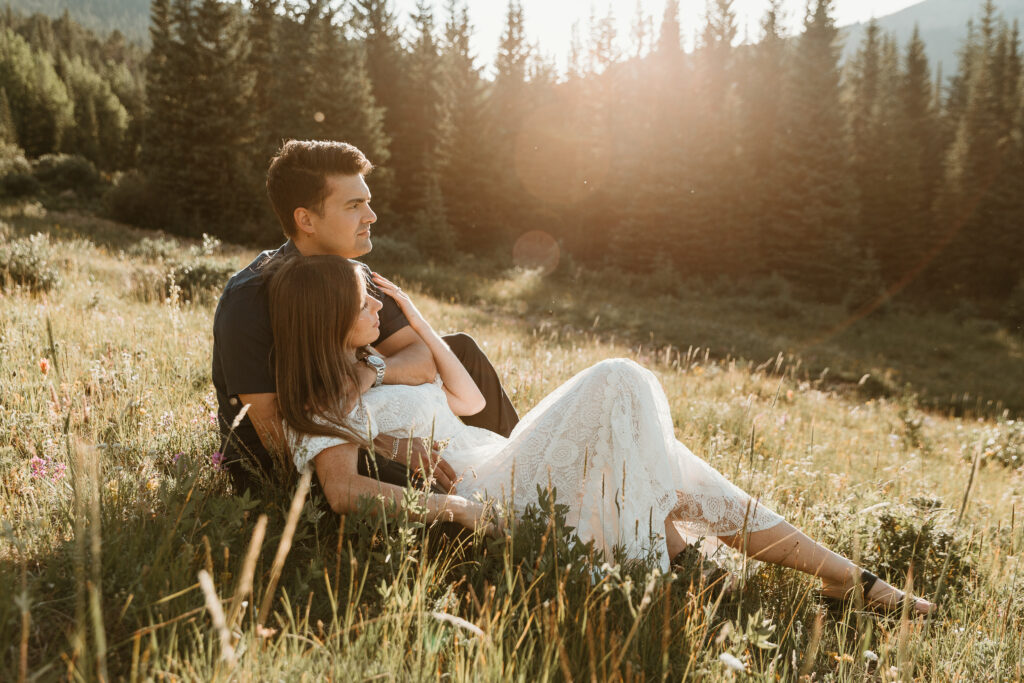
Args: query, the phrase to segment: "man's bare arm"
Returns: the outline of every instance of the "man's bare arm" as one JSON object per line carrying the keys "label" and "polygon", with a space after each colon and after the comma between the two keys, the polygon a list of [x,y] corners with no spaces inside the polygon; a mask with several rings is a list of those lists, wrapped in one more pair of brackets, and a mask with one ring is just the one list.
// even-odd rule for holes
{"label": "man's bare arm", "polygon": [[238,399],[241,404],[238,409],[248,405],[247,415],[251,421],[264,448],[271,453],[284,452],[285,442],[282,425],[282,420],[278,410],[276,393],[260,393],[256,394],[239,394]]}
{"label": "man's bare arm", "polygon": [[387,366],[384,377],[383,383],[415,385],[432,382],[437,373],[433,357],[428,347],[411,326],[406,326],[391,335],[376,347],[377,351],[386,358]]}

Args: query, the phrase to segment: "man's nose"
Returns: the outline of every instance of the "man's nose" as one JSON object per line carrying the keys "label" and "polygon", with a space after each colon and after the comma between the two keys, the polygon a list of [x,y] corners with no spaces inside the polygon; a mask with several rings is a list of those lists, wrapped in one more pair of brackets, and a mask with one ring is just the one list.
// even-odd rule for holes
{"label": "man's nose", "polygon": [[373,223],[377,221],[377,216],[375,212],[367,205],[368,215],[366,222],[369,223]]}

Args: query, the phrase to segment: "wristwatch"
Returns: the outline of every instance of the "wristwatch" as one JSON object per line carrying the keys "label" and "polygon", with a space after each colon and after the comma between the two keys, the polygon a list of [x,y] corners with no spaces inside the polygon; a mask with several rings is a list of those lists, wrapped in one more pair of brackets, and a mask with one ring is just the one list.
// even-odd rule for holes
{"label": "wristwatch", "polygon": [[361,359],[366,365],[376,372],[376,378],[372,387],[379,387],[383,382],[386,366],[385,361],[380,356],[369,354]]}

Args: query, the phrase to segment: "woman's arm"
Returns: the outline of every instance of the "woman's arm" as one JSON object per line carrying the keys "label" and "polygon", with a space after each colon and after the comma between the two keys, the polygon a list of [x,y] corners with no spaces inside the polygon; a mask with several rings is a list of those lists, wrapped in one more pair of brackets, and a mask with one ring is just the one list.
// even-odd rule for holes
{"label": "woman's arm", "polygon": [[[317,476],[332,510],[339,514],[353,512],[357,509],[359,497],[384,495],[385,500],[401,505],[406,489],[358,474],[357,465],[357,447],[352,444],[342,444],[325,449],[315,456],[313,462]],[[459,496],[429,493],[425,497],[426,514],[420,519],[428,523],[436,520],[456,522],[471,530],[482,524],[492,526],[487,510],[482,504]]]}
{"label": "woman's arm", "polygon": [[414,331],[420,336],[431,352],[443,383],[449,406],[454,414],[461,416],[473,415],[483,410],[486,405],[486,400],[464,366],[424,318],[406,294],[394,284],[379,274],[373,273],[374,282],[382,292],[392,297],[402,310]]}

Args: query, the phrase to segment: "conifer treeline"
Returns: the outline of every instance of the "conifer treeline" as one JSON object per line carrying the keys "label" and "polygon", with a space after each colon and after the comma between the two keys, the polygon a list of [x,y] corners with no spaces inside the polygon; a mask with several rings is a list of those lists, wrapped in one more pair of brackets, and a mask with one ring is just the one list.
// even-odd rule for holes
{"label": "conifer treeline", "polygon": [[263,198],[262,179],[268,159],[285,138],[332,138],[356,143],[379,166],[371,181],[383,233],[413,241],[427,257],[505,250],[526,230],[544,230],[577,262],[641,272],[748,282],[777,273],[809,296],[860,304],[889,289],[930,301],[1024,299],[1024,93],[1019,28],[1004,23],[991,0],[967,31],[957,72],[947,79],[932,71],[918,35],[902,46],[872,24],[854,59],[842,66],[830,0],[812,0],[799,36],[785,36],[780,20],[781,0],[768,0],[757,42],[736,46],[737,23],[731,0],[711,0],[694,50],[682,50],[678,0],[669,0],[659,22],[640,14],[634,19],[629,54],[619,54],[612,17],[594,17],[575,31],[564,76],[527,41],[520,0],[510,0],[495,63],[488,69],[470,52],[471,18],[463,0],[446,0],[436,15],[431,2],[420,0],[405,32],[390,0],[352,0],[340,8],[326,0],[247,0],[245,5],[208,0],[153,0],[145,124],[140,159],[146,201],[161,227],[271,243],[277,233]]}
{"label": "conifer treeline", "polygon": [[52,153],[65,153],[83,156],[103,170],[123,169],[135,165],[145,113],[144,52],[115,31],[102,41],[73,21],[67,12],[55,20],[38,14],[25,18],[8,9],[0,15],[0,144],[22,149],[30,158]]}

